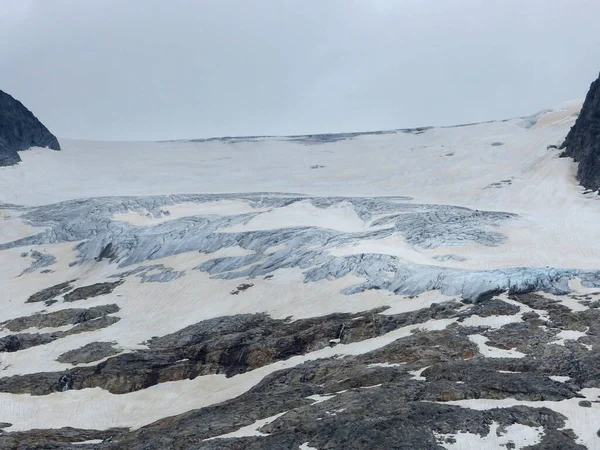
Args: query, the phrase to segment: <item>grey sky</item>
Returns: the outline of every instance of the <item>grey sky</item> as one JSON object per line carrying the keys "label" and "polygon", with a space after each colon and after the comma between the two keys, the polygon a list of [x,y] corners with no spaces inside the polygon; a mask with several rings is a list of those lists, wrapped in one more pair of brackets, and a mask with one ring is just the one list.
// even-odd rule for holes
{"label": "grey sky", "polygon": [[22,101],[59,137],[150,140],[235,135],[292,134],[365,130],[462,123],[522,115],[575,98],[583,97],[600,70],[600,0],[133,0],[0,0],[0,87]]}

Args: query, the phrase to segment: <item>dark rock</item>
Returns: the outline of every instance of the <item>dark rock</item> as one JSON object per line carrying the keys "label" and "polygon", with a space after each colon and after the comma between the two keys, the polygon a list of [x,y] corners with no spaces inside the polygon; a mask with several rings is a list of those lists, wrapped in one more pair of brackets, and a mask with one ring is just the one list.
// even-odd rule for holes
{"label": "dark rock", "polygon": [[90,320],[84,319],[80,322],[78,322],[76,326],[69,330],[65,331],[61,337],[68,336],[66,335],[74,334],[101,329],[109,326],[119,321],[121,318],[114,316],[108,316],[104,315],[96,319]]}
{"label": "dark rock", "polygon": [[36,346],[46,344],[53,341],[59,337],[58,333],[47,333],[43,334],[23,333],[22,334],[10,335],[0,338],[0,352],[14,352]]}
{"label": "dark rock", "polygon": [[505,144],[502,142],[494,142],[490,144],[492,145],[490,146],[501,146]]}
{"label": "dark rock", "polygon": [[248,289],[254,285],[251,283],[244,283],[242,284],[241,284],[234,290],[229,293],[232,295],[238,295],[239,293],[244,291]]}
{"label": "dark rock", "polygon": [[[562,430],[565,424],[564,417],[548,408],[515,407],[481,411],[453,406],[418,401],[419,383],[403,378],[377,388],[367,389],[358,388],[339,393],[328,401],[311,405],[306,396],[322,392],[317,383],[322,382],[325,375],[317,362],[272,374],[250,391],[237,398],[220,404],[161,420],[147,426],[118,435],[104,448],[115,449],[156,449],[161,448],[184,449],[293,449],[308,441],[316,448],[363,450],[361,449],[441,449],[437,434],[455,434],[460,431],[486,436],[493,421],[504,427],[518,423],[534,427],[541,426],[546,431],[539,448],[584,449],[575,443],[575,437],[570,430]],[[205,441],[205,439],[227,433],[266,417],[287,412],[259,430],[267,436]],[[325,365],[338,366],[345,365],[342,361],[327,361]],[[336,371],[331,371],[329,377],[340,375]]]}
{"label": "dark rock", "polygon": [[497,362],[491,362],[487,359],[477,358],[476,359],[464,360],[457,359],[429,366],[422,374],[429,382],[437,382],[444,380],[455,383],[462,382],[463,384],[454,385],[454,390],[463,394],[460,398],[444,398],[438,399],[444,401],[456,399],[473,398],[484,398],[497,399],[512,398],[520,400],[537,401],[549,400],[558,401],[579,396],[576,390],[566,384],[554,381],[543,375],[527,371],[511,373],[502,373],[496,367]]}
{"label": "dark rock", "polygon": [[18,351],[21,347],[21,341],[18,336],[10,335],[0,339],[0,352],[13,352]]}
{"label": "dark rock", "polygon": [[32,295],[27,299],[26,303],[43,302],[50,300],[57,296],[69,291],[72,287],[71,285],[75,280],[64,282],[50,287],[36,293]]}
{"label": "dark rock", "polygon": [[55,150],[60,150],[59,142],[53,134],[20,102],[8,94],[0,90],[0,166],[6,166],[16,164],[22,160],[17,152],[34,147],[46,147]]}
{"label": "dark rock", "polygon": [[50,313],[39,313],[10,320],[2,324],[4,327],[13,332],[18,332],[33,327],[37,328],[58,327],[71,324],[77,324],[102,317],[119,311],[121,309],[115,304],[109,304],[94,307],[87,309],[80,308],[76,309],[65,309]]}
{"label": "dark rock", "polygon": [[119,351],[113,347],[116,343],[112,342],[94,342],[77,349],[68,351],[60,355],[56,360],[62,363],[70,363],[74,365],[81,363],[87,363],[99,360],[119,353]]}
{"label": "dark rock", "polygon": [[21,333],[7,336],[0,338],[0,352],[13,352],[48,343],[67,336],[80,333],[104,328],[118,322],[121,318],[107,315],[119,310],[118,305],[104,305],[88,309],[77,309],[63,310],[46,314],[36,314],[11,320],[3,325],[10,330],[23,330],[32,327],[55,327],[72,324],[76,325],[68,330],[48,333]]}
{"label": "dark rock", "polygon": [[585,401],[581,401],[577,404],[582,407],[590,408],[592,405],[590,401],[584,400]]}
{"label": "dark rock", "polygon": [[564,308],[565,310],[569,310],[568,308],[562,305],[559,301],[547,298],[537,293],[526,293],[522,294],[514,294],[510,295],[510,298],[534,309],[546,309]]}
{"label": "dark rock", "polygon": [[539,314],[533,311],[529,311],[527,312],[522,314],[522,318],[524,322],[525,321],[536,320],[540,318]]}
{"label": "dark rock", "polygon": [[[544,428],[544,434],[536,448],[582,450],[573,432],[565,428],[565,417],[551,409],[519,406],[481,411],[431,402],[473,398],[513,398],[532,400],[551,399],[557,401],[578,396],[576,386],[552,381],[543,375],[539,362],[532,358],[510,359],[477,357],[477,347],[467,337],[474,329],[455,325],[439,331],[420,331],[364,355],[311,361],[272,373],[244,394],[224,402],[163,419],[135,430],[122,430],[100,437],[104,442],[93,447],[103,449],[211,449],[278,450],[284,448],[299,448],[305,441],[316,448],[371,449],[441,449],[439,434],[471,433],[487,436],[493,422],[498,423],[501,430],[513,424]],[[253,340],[264,347],[287,335],[300,336],[307,346],[304,350],[318,348],[318,342],[337,332],[346,343],[369,337],[403,324],[456,314],[454,302],[394,316],[384,316],[373,311],[356,314],[338,314],[288,323],[254,315],[214,319],[148,342],[157,364],[146,373],[164,382],[163,374],[158,369],[157,351],[192,351],[194,347],[211,341],[226,342],[235,335],[234,343]],[[52,391],[78,388],[78,381],[86,367],[64,373],[45,374],[39,381],[52,385]],[[265,436],[207,440],[233,431],[267,417],[286,412],[281,417],[259,429]],[[116,388],[116,379],[136,371],[140,355],[133,353],[128,359],[110,358],[115,379],[110,382]],[[7,438],[29,443],[41,441],[40,429],[17,433],[4,433],[0,438],[0,449]],[[423,373],[427,381],[413,379],[409,371],[429,366]],[[333,394],[334,398],[316,404],[307,396]],[[368,366],[376,362],[402,362],[400,367]],[[84,432],[62,443],[83,441]],[[90,373],[104,370],[103,363],[90,369]],[[50,441],[65,428],[44,436]],[[228,362],[234,365],[242,352],[237,352]],[[218,354],[210,356],[206,358],[224,361]],[[499,370],[521,371],[523,373],[500,373]],[[492,301],[492,310],[503,305]],[[349,329],[340,333],[343,323]],[[140,377],[136,382],[143,386],[144,380]]]}
{"label": "dark rock", "polygon": [[[581,344],[600,345],[600,310],[573,311],[554,300],[533,293],[511,295],[512,299],[548,313],[531,313],[526,320],[496,328],[462,326],[460,320],[438,331],[417,330],[367,354],[315,360],[271,373],[246,393],[224,402],[163,419],[135,430],[121,430],[95,439],[105,440],[88,448],[111,449],[266,449],[297,448],[306,441],[316,448],[373,449],[441,449],[441,435],[467,432],[486,437],[495,421],[501,432],[512,423],[544,428],[540,443],[530,448],[582,450],[573,432],[565,427],[565,416],[545,407],[518,406],[479,411],[442,402],[466,399],[515,399],[525,401],[558,401],[581,397],[581,387],[600,387],[600,358]],[[0,391],[41,395],[59,391],[97,387],[119,394],[140,390],[153,385],[215,373],[231,377],[288,358],[328,347],[332,339],[347,344],[377,337],[404,326],[424,323],[433,319],[497,316],[520,314],[519,307],[490,294],[464,309],[461,303],[450,301],[402,314],[381,314],[384,309],[295,320],[276,320],[265,314],[247,314],[206,320],[144,343],[149,348],[113,356],[98,364],[74,368],[67,371],[0,377]],[[486,345],[517,349],[527,355],[522,358],[484,358],[468,337],[480,333],[489,339]],[[38,448],[42,430],[0,434],[0,447],[19,441],[23,448]],[[258,430],[266,435],[209,440],[279,413],[286,413]],[[11,324],[16,327],[78,319],[73,309],[58,319],[57,312],[29,316]],[[115,351],[110,344],[97,342],[69,352],[68,362],[78,362],[97,351]],[[563,328],[587,331],[578,341],[566,341],[564,345],[548,345]],[[71,440],[56,441],[66,428],[44,435],[55,448],[69,448],[69,442],[82,442],[85,431],[78,431]],[[335,395],[320,404],[306,397],[313,395]],[[549,375],[569,376],[572,380],[562,383],[551,379]],[[94,324],[105,317],[76,325]],[[422,368],[421,378],[413,374]]]}
{"label": "dark rock", "polygon": [[124,283],[124,278],[115,282],[110,282],[98,283],[91,285],[78,288],[69,293],[64,296],[64,302],[70,302],[87,299],[93,297],[104,295],[111,293],[115,288]]}
{"label": "dark rock", "polygon": [[592,190],[596,190],[600,189],[600,78],[591,84],[589,91],[587,95],[579,116],[575,124],[571,129],[561,147],[565,149],[564,155],[572,157],[575,161],[579,163],[577,174],[577,178],[584,187]]}
{"label": "dark rock", "polygon": [[92,440],[109,440],[113,436],[124,433],[128,430],[121,428],[117,429],[99,430],[78,429],[69,427],[65,427],[60,429],[37,429],[25,431],[13,432],[5,432],[0,435],[0,449],[17,449],[22,450],[45,449],[70,449],[79,450],[92,448],[97,449],[98,445],[88,445],[84,444],[74,445],[70,445],[73,443],[79,443]]}
{"label": "dark rock", "polygon": [[467,311],[465,312],[464,316],[476,315],[479,316],[484,317],[500,315],[513,315],[518,313],[520,309],[519,307],[496,298],[492,298],[475,305]]}
{"label": "dark rock", "polygon": [[[486,345],[508,350],[513,349],[528,354],[537,350],[542,350],[547,344],[555,339],[557,331],[547,330],[530,321],[528,322],[520,322],[508,324],[499,329],[491,330],[481,333],[490,339]],[[522,338],[526,333],[527,339]]]}
{"label": "dark rock", "polygon": [[407,337],[394,341],[386,346],[358,357],[359,361],[368,364],[381,362],[414,364],[416,369],[437,363],[459,359],[470,359],[479,354],[477,346],[455,328],[449,327],[445,330],[428,332],[417,332]]}
{"label": "dark rock", "polygon": [[[450,302],[446,304],[434,304],[429,308],[396,315],[380,315],[381,309],[355,314],[334,314],[327,316],[293,321],[275,320],[264,314],[250,314],[215,318],[203,321],[166,336],[154,338],[146,343],[149,349],[139,350],[111,357],[95,366],[85,366],[66,372],[72,377],[73,389],[101,387],[115,394],[132,392],[163,382],[194,378],[201,375],[223,373],[229,377],[298,355],[328,347],[332,339],[338,339],[343,343],[356,342],[382,335],[402,326],[423,323],[429,320],[455,316],[458,303]],[[44,395],[57,391],[56,382],[64,373],[48,372],[0,378],[0,392],[27,393],[34,395]],[[449,353],[468,356],[476,352],[476,346],[466,338],[459,335],[460,345]],[[420,348],[412,343],[407,350],[407,357],[427,359],[423,354],[414,353]],[[440,354],[453,340],[444,334],[448,342],[434,351]],[[93,324],[113,317],[104,317],[78,325]]]}

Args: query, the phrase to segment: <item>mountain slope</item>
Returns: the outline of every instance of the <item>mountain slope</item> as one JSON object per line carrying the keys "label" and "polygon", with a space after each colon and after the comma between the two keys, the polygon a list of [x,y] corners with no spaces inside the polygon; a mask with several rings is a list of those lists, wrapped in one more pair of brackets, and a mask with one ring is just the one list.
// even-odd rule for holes
{"label": "mountain slope", "polygon": [[564,156],[569,156],[579,163],[577,174],[578,179],[582,185],[589,189],[597,191],[600,187],[600,77],[592,83],[589,90],[579,116],[575,124],[569,132],[561,148],[565,148]]}
{"label": "mountain slope", "polygon": [[33,150],[23,154],[23,163],[0,173],[0,277],[1,281],[0,378],[0,448],[218,449],[343,449],[592,448],[598,447],[600,349],[600,242],[592,239],[600,219],[598,196],[583,191],[574,178],[574,164],[555,148],[565,137],[581,105],[573,103],[528,117],[466,126],[305,137],[271,137],[153,143],[116,143],[64,141],[61,153]]}
{"label": "mountain slope", "polygon": [[47,147],[54,150],[60,150],[59,142],[53,134],[20,102],[8,94],[0,90],[0,166],[14,165],[22,160],[17,152],[34,147]]}

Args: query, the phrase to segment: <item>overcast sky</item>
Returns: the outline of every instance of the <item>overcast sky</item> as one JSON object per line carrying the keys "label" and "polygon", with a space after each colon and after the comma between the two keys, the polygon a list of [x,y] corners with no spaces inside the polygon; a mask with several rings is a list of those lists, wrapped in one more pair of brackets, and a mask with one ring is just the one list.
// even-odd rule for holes
{"label": "overcast sky", "polygon": [[600,0],[155,0],[0,0],[0,87],[23,102],[59,137],[116,140],[151,140],[239,135],[296,134],[383,129],[471,122],[525,115],[584,95],[600,70]]}

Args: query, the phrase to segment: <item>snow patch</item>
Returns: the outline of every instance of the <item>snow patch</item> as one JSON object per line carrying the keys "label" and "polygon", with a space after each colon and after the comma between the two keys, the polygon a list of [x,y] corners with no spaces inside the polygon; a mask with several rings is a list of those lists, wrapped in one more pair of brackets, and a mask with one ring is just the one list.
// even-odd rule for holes
{"label": "snow patch", "polygon": [[600,422],[600,404],[596,403],[600,395],[600,388],[586,388],[579,392],[584,398],[592,402],[592,406],[589,408],[580,407],[578,403],[582,400],[580,397],[558,401],[520,401],[513,399],[503,399],[499,400],[487,399],[479,399],[463,400],[443,402],[442,404],[449,404],[482,411],[497,408],[507,408],[519,405],[537,408],[546,407],[567,417],[564,429],[572,429],[577,436],[576,442],[590,449],[598,448],[599,439],[597,435],[598,425]]}
{"label": "snow patch", "polygon": [[409,374],[411,374],[411,379],[416,380],[422,381],[426,381],[427,379],[421,375],[429,366],[426,366],[426,367],[413,371],[409,371]]}
{"label": "snow patch", "polygon": [[[449,450],[467,450],[471,449],[486,450],[495,450],[505,448],[510,443],[514,444],[514,449],[519,450],[527,446],[535,445],[540,443],[544,433],[542,427],[531,427],[519,424],[508,425],[503,433],[498,431],[498,423],[492,422],[489,433],[485,436],[481,436],[476,434],[465,432],[460,432],[456,434],[437,434],[438,442],[441,446]],[[444,441],[450,438],[456,442],[450,443]]]}
{"label": "snow patch", "polygon": [[241,428],[235,431],[225,434],[206,439],[203,441],[208,441],[216,439],[239,438],[243,437],[258,436],[268,436],[268,434],[257,431],[262,427],[274,421],[278,418],[282,416],[288,412],[286,411],[281,413],[256,421],[252,424]]}
{"label": "snow patch", "polygon": [[332,398],[336,397],[336,394],[332,394],[324,395],[315,394],[310,396],[306,397],[307,399],[314,400],[314,402],[310,405],[313,405],[321,403],[326,401]]}
{"label": "snow patch", "polygon": [[368,366],[369,368],[374,367],[382,367],[386,368],[395,367],[400,367],[406,364],[406,362],[397,363],[393,363],[385,362],[383,363],[374,363],[368,364],[367,368]]}
{"label": "snow patch", "polygon": [[570,340],[577,340],[585,336],[589,328],[584,332],[572,330],[564,330],[560,332],[556,335],[559,339],[551,342],[548,344],[554,344],[563,346],[565,345],[565,341]]}

